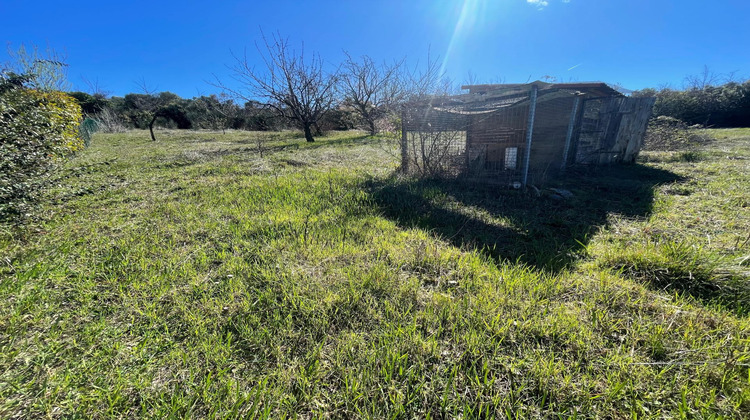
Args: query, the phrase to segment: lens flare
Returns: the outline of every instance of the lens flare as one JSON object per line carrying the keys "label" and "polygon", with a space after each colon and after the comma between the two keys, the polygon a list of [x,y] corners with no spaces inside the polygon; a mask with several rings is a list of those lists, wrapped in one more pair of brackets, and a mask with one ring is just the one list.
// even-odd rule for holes
{"label": "lens flare", "polygon": [[452,35],[442,61],[441,69],[441,73],[444,73],[448,64],[450,59],[455,55],[455,50],[457,46],[466,36],[471,30],[480,27],[480,21],[486,12],[486,0],[464,0],[463,4]]}

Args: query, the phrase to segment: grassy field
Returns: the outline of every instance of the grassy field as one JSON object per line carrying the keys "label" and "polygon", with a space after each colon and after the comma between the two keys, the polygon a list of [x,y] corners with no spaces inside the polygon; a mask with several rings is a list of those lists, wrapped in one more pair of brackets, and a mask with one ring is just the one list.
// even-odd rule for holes
{"label": "grassy field", "polygon": [[640,164],[571,174],[558,184],[575,195],[565,201],[513,191],[395,177],[396,159],[379,139],[341,132],[309,145],[293,133],[275,133],[163,131],[153,143],[146,132],[95,135],[92,146],[66,165],[43,211],[43,220],[23,235],[5,231],[0,242],[0,418],[115,418],[128,417],[287,418],[747,418],[750,411],[750,186],[750,129],[710,131],[717,140],[698,151],[644,153]]}

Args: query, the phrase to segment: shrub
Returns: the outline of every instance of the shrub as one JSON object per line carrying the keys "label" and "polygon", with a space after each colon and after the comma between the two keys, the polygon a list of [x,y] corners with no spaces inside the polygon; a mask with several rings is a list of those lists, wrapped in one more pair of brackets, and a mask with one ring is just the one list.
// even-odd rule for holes
{"label": "shrub", "polygon": [[81,108],[73,98],[61,92],[52,91],[44,92],[24,87],[20,76],[10,74],[2,74],[0,78],[0,222],[17,222],[28,216],[38,200],[50,172],[60,159],[84,147],[83,141],[80,137],[78,127],[81,120]]}
{"label": "shrub", "polygon": [[685,122],[675,118],[666,116],[659,116],[652,119],[649,123],[644,142],[644,150],[674,151],[687,150],[706,143],[711,140],[706,136],[701,134],[697,127],[689,126]]}
{"label": "shrub", "polygon": [[121,118],[116,112],[109,108],[104,108],[101,112],[93,117],[97,126],[97,131],[108,133],[116,133],[125,132],[126,128]]}
{"label": "shrub", "polygon": [[722,85],[713,85],[715,78],[709,76],[707,80],[697,81],[695,77],[689,77],[688,84],[684,90],[676,90],[668,88],[658,89],[646,89],[634,92],[633,96],[656,97],[653,113],[656,116],[666,116],[685,121],[688,125],[699,124],[706,126],[725,127],[746,127],[750,122],[750,80],[742,82],[735,82],[731,81]]}
{"label": "shrub", "polygon": [[98,114],[107,108],[108,102],[106,98],[103,94],[97,94],[93,95],[83,92],[70,92],[69,95],[77,100],[84,114],[91,115]]}

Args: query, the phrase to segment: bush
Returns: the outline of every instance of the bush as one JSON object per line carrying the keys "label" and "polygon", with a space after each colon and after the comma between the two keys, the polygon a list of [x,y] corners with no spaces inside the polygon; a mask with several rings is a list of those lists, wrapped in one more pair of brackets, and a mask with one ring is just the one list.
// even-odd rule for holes
{"label": "bush", "polygon": [[665,116],[659,116],[652,119],[649,123],[644,142],[643,150],[674,151],[687,150],[706,143],[711,140],[707,136],[700,134],[698,127],[690,126],[686,123],[676,118]]}
{"label": "bush", "polygon": [[2,74],[0,78],[0,222],[18,222],[28,216],[35,205],[46,183],[47,176],[60,159],[84,147],[83,141],[80,137],[78,127],[81,120],[81,109],[75,99],[61,92],[44,92],[24,87],[20,77],[12,74]]}
{"label": "bush", "polygon": [[118,114],[110,108],[105,108],[100,113],[93,116],[97,126],[97,131],[108,133],[117,133],[124,132],[127,130],[123,122]]}
{"label": "bush", "polygon": [[745,127],[750,125],[750,80],[741,83],[735,82],[729,82],[719,86],[693,81],[689,87],[683,90],[676,90],[665,88],[659,90],[653,89],[646,89],[634,92],[632,96],[643,97],[655,97],[656,101],[653,110],[653,116],[665,116],[675,118],[685,122],[689,125],[698,124],[705,126],[720,127]]}

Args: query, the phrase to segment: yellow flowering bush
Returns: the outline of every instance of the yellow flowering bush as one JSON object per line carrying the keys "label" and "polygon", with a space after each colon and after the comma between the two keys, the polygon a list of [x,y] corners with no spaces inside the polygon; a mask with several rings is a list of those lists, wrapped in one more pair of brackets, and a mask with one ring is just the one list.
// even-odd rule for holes
{"label": "yellow flowering bush", "polygon": [[5,74],[0,79],[0,222],[17,221],[28,216],[36,203],[49,175],[60,159],[84,147],[84,143],[78,134],[78,129],[82,116],[80,107],[74,99],[65,93],[53,91],[41,91],[27,88]]}

